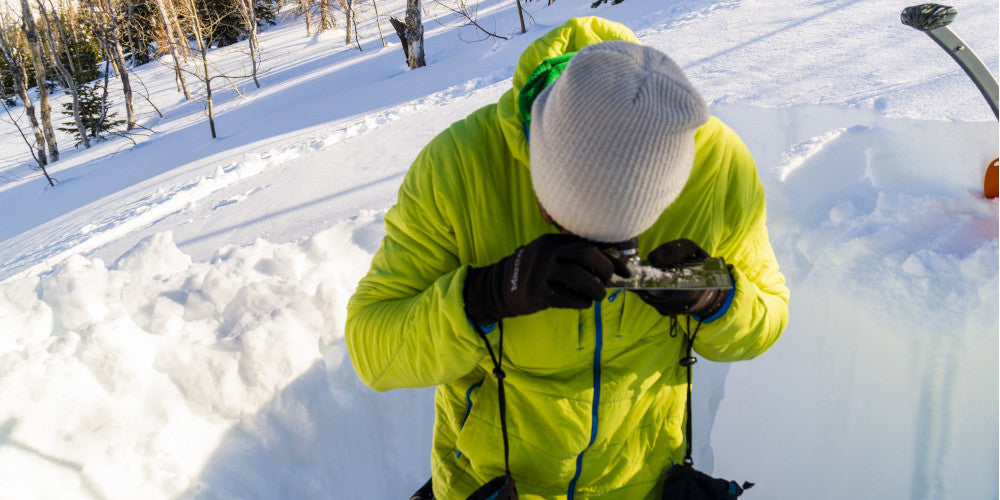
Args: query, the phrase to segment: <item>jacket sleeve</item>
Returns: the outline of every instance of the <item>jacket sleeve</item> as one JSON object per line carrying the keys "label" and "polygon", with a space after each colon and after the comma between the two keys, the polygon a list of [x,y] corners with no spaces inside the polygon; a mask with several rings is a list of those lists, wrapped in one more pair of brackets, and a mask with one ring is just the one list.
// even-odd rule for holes
{"label": "jacket sleeve", "polygon": [[462,292],[468,267],[460,264],[453,217],[463,201],[455,198],[459,181],[459,155],[450,134],[447,130],[433,140],[418,156],[409,170],[399,190],[397,203],[385,214],[386,234],[369,270],[349,302],[346,329],[347,347],[356,371],[363,382],[375,390],[432,386],[450,381],[470,372],[487,351],[466,317]]}
{"label": "jacket sleeve", "polygon": [[753,358],[767,350],[779,337],[787,324],[789,292],[770,243],[766,222],[766,211],[764,191],[754,160],[740,138],[728,127],[723,126],[718,139],[719,159],[722,165],[718,185],[724,194],[724,234],[714,255],[722,255],[732,267],[735,289],[729,309],[718,319],[702,325],[696,337],[694,347],[699,354],[713,361],[735,361]]}

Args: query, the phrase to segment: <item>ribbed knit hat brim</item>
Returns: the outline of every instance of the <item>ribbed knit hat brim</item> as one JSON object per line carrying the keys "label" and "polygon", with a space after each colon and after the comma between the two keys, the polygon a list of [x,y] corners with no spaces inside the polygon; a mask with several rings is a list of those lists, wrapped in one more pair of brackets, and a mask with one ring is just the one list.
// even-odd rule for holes
{"label": "ribbed knit hat brim", "polygon": [[567,231],[592,240],[610,242],[625,241],[648,229],[681,192],[690,174],[694,157],[694,132],[708,120],[708,110],[703,100],[674,61],[660,51],[625,41],[607,41],[585,47],[575,55],[562,75],[538,96],[533,105],[530,153],[532,182],[539,201],[552,218]]}

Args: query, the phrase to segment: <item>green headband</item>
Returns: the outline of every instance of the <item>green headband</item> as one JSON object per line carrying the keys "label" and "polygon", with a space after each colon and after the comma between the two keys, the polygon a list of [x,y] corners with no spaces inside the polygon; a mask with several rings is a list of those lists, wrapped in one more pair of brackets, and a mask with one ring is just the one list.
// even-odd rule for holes
{"label": "green headband", "polygon": [[518,109],[521,116],[526,137],[528,137],[531,119],[531,112],[533,103],[540,93],[559,77],[566,68],[570,60],[577,52],[570,52],[544,60],[529,77],[519,93],[518,100]]}

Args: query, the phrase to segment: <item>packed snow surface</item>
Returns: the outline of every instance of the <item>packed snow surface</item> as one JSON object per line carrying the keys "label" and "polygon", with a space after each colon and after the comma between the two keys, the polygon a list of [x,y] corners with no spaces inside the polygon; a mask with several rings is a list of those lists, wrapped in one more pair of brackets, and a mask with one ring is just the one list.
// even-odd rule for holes
{"label": "packed snow surface", "polygon": [[[346,303],[384,235],[383,217],[412,158],[437,132],[505,92],[520,52],[534,39],[573,16],[599,15],[627,24],[643,42],[675,56],[718,116],[739,133],[755,156],[768,199],[770,237],[792,292],[789,325],[782,339],[759,359],[730,365],[699,362],[695,371],[695,458],[697,467],[724,477],[758,483],[746,498],[996,498],[998,494],[998,202],[982,198],[983,171],[998,154],[998,123],[964,72],[926,36],[898,23],[902,3],[841,1],[776,3],[759,0],[632,1],[596,9],[572,0],[524,3],[528,32],[521,35],[513,2],[481,2],[469,9],[481,26],[508,39],[488,38],[438,3],[425,4],[427,67],[409,72],[386,16],[403,14],[403,1],[379,4],[385,47],[371,5],[358,5],[360,46],[345,46],[343,29],[307,37],[304,20],[284,11],[283,22],[261,33],[264,72],[259,90],[243,79],[217,91],[217,139],[210,139],[201,101],[183,101],[166,64],[153,63],[134,69],[150,98],[136,101],[145,133],[75,151],[62,136],[63,159],[49,167],[58,184],[50,188],[29,165],[30,156],[9,118],[0,127],[0,462],[0,499],[145,498],[405,498],[427,479],[433,412],[431,389],[372,392],[358,382],[343,341]],[[952,27],[996,74],[998,69],[997,3],[962,0]],[[248,63],[242,46],[213,51],[216,66],[235,75]]]}

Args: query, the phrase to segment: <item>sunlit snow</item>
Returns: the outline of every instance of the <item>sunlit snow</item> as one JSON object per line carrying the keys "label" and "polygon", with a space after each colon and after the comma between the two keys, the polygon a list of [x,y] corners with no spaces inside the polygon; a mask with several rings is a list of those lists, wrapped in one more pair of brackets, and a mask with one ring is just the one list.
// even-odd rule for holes
{"label": "sunlit snow", "polygon": [[[385,49],[370,5],[356,5],[362,50],[343,44],[343,29],[306,37],[304,20],[286,11],[282,23],[261,32],[265,72],[260,90],[245,81],[218,90],[217,140],[210,139],[201,101],[183,102],[168,66],[152,63],[135,69],[164,118],[142,99],[135,102],[146,131],[132,143],[121,138],[78,151],[62,136],[63,158],[49,170],[60,183],[51,188],[32,170],[24,143],[9,121],[0,123],[0,409],[0,499],[144,498],[406,498],[427,479],[433,418],[432,389],[372,392],[356,378],[343,342],[346,303],[384,235],[383,218],[411,160],[436,133],[506,91],[518,56],[531,41],[573,16],[598,15],[624,22],[645,42],[675,56],[718,116],[739,132],[754,156],[767,193],[770,237],[792,292],[789,326],[779,343],[757,360],[729,365],[701,361],[695,372],[695,460],[700,469],[758,484],[744,497],[769,499],[996,498],[998,494],[998,303],[998,202],[981,196],[984,167],[998,155],[998,123],[963,70],[926,36],[899,23],[900,4],[889,2],[769,2],[761,0],[632,0],[595,9],[575,0],[525,2],[528,33],[520,34],[514,2],[481,2],[477,22],[509,40],[488,39],[435,3],[426,3],[427,68],[409,71],[386,16],[403,14],[405,1],[379,3]],[[962,1],[952,28],[998,73],[997,3]],[[248,62],[241,46],[214,51],[215,63],[234,72]]]}

